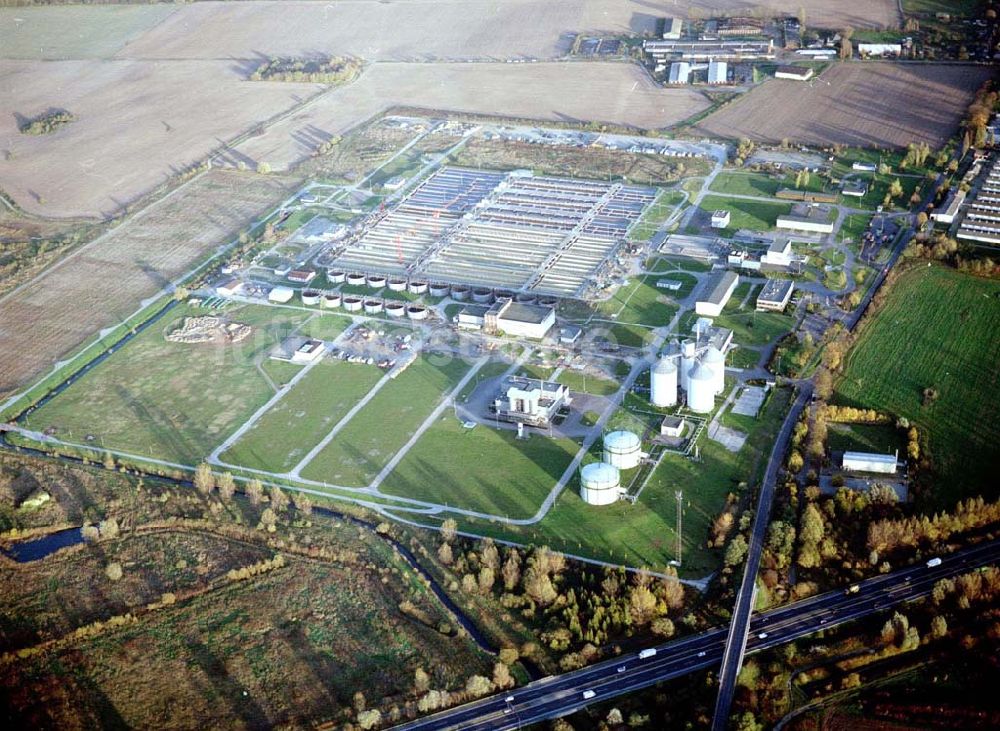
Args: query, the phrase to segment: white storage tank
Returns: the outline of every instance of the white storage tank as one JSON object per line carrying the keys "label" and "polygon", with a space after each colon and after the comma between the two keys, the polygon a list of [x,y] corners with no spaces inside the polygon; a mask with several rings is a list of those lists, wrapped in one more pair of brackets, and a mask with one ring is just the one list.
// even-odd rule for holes
{"label": "white storage tank", "polygon": [[625,430],[618,430],[608,433],[604,438],[604,462],[619,469],[631,469],[637,467],[642,457],[640,438],[635,433]]}
{"label": "white storage tank", "polygon": [[607,505],[618,501],[621,495],[620,474],[618,468],[603,462],[596,462],[584,466],[581,470],[581,482],[580,495],[585,502],[591,505]]}
{"label": "white storage tank", "polygon": [[650,398],[652,405],[660,408],[674,406],[677,402],[678,370],[673,358],[663,357],[654,364],[650,372]]}
{"label": "white storage tank", "polygon": [[689,376],[689,386],[687,394],[689,408],[696,413],[710,413],[714,407],[715,396],[714,385],[714,376],[711,369],[698,361],[691,370]]}
{"label": "white storage tank", "polygon": [[681,344],[681,386],[685,391],[689,391],[689,375],[695,364],[696,356],[696,345],[694,341],[686,338]]}
{"label": "white storage tank", "polygon": [[703,357],[703,363],[712,371],[713,377],[713,389],[715,394],[721,394],[725,388],[725,356],[719,349],[714,346],[710,346]]}

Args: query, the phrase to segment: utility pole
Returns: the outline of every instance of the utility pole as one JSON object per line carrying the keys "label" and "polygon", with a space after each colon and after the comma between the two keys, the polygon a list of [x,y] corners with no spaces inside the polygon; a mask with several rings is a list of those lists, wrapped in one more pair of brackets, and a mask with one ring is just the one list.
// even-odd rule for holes
{"label": "utility pole", "polygon": [[679,490],[674,493],[677,500],[676,538],[676,545],[677,565],[681,567],[682,559],[682,523],[683,501],[683,491]]}

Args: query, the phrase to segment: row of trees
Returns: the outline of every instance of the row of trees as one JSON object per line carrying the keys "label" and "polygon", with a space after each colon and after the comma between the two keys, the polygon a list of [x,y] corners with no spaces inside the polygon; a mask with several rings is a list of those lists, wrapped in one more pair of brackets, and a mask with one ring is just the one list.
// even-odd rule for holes
{"label": "row of trees", "polygon": [[516,610],[536,627],[539,637],[552,652],[563,654],[560,665],[565,669],[580,667],[600,655],[599,647],[638,631],[649,631],[660,637],[673,636],[675,627],[669,615],[676,615],[684,606],[685,592],[673,568],[667,567],[659,577],[643,572],[628,574],[623,568],[609,567],[595,570],[567,562],[563,555],[544,546],[523,551],[516,547],[499,546],[489,538],[473,543],[459,540],[454,520],[443,522],[437,557],[455,576],[462,591],[470,595],[495,596],[507,610]]}
{"label": "row of trees", "polygon": [[875,521],[868,526],[866,543],[870,549],[884,554],[902,548],[909,548],[946,541],[954,535],[978,529],[1000,521],[1000,501],[986,502],[981,496],[960,501],[953,512],[936,513],[931,516],[925,515]]}

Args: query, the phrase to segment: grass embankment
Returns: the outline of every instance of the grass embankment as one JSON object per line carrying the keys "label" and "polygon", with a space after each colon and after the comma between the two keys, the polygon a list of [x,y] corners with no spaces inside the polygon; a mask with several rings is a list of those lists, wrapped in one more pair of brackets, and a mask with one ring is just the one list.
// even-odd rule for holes
{"label": "grass embankment", "polygon": [[[941,266],[917,266],[905,270],[889,288],[884,308],[862,325],[856,344],[847,359],[844,373],[836,388],[836,402],[891,412],[909,418],[926,434],[939,478],[935,495],[940,506],[952,506],[960,497],[982,493],[994,498],[1000,491],[994,472],[1000,457],[1000,424],[997,405],[1000,401],[1000,337],[1000,282],[977,279]],[[924,389],[935,388],[938,398],[925,401]]]}

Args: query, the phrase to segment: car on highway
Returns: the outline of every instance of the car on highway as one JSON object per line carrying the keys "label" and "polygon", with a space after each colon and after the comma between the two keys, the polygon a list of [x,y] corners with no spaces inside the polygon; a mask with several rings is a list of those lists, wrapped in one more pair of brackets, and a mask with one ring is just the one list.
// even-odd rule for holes
{"label": "car on highway", "polygon": [[700,651],[697,655],[698,658],[706,656],[706,651]]}
{"label": "car on highway", "polygon": [[769,636],[767,632],[761,632],[757,635],[759,639],[765,639]]}
{"label": "car on highway", "polygon": [[583,692],[583,698],[588,700],[594,698],[596,694],[595,691],[591,690],[587,690]]}
{"label": "car on highway", "polygon": [[942,565],[942,559],[939,557],[934,557],[926,562],[926,567],[931,568]]}
{"label": "car on highway", "polygon": [[617,670],[618,673],[622,673],[626,671],[626,666],[623,665],[618,667]]}

